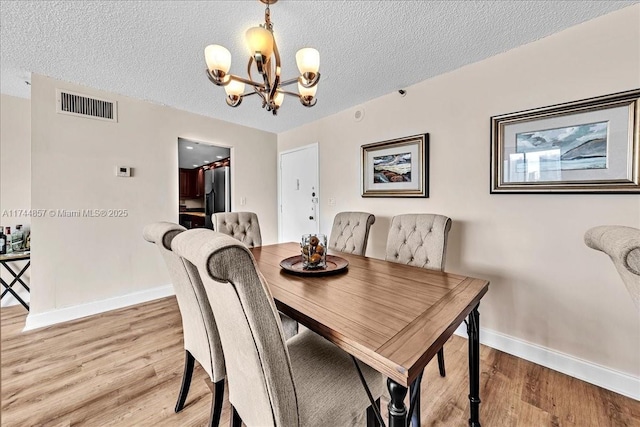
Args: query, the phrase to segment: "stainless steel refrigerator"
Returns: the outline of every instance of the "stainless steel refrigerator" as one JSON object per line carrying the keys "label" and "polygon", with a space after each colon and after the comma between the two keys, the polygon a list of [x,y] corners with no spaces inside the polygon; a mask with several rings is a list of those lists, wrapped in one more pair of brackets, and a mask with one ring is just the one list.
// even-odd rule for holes
{"label": "stainless steel refrigerator", "polygon": [[230,197],[230,168],[228,166],[205,170],[204,176],[205,192],[205,199],[204,203],[205,209],[205,227],[213,230],[213,224],[211,218],[211,214],[221,212],[230,212],[231,208]]}

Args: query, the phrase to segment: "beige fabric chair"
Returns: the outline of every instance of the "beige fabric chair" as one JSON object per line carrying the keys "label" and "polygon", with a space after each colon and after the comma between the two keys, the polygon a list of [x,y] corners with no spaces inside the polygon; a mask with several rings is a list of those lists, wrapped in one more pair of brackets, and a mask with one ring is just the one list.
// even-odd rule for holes
{"label": "beige fabric chair", "polygon": [[375,215],[364,212],[340,212],[335,216],[329,240],[329,248],[338,251],[346,253],[364,256],[365,254],[368,241],[369,230],[371,225],[375,223]]}
{"label": "beige fabric chair", "polygon": [[[194,229],[182,233],[173,240],[172,248],[175,253],[197,266],[218,324],[223,348],[225,353],[230,402],[234,409],[232,416],[233,425],[240,425],[240,416],[247,426],[280,426],[285,427],[306,426],[350,426],[363,419],[369,401],[349,355],[307,329],[286,342],[273,299],[265,280],[258,270],[251,252],[246,247],[230,237],[210,230]],[[367,365],[360,364],[374,398],[379,398],[384,390],[383,377]]]}
{"label": "beige fabric chair", "polygon": [[[258,247],[262,245],[261,233],[258,218],[256,214],[252,212],[228,212],[224,213],[216,213],[212,214],[212,219],[214,230],[230,236],[243,243],[249,248]],[[298,331],[298,323],[284,314],[280,314],[283,327],[287,338],[294,336]]]}
{"label": "beige fabric chair", "polygon": [[635,305],[640,311],[640,230],[636,228],[621,226],[600,226],[589,229],[585,234],[584,239],[587,246],[605,253],[610,257],[628,290]]}
{"label": "beige fabric chair", "polygon": [[[389,230],[386,248],[386,260],[433,270],[444,271],[448,233],[451,227],[451,219],[445,216],[433,214],[406,214],[393,217]],[[421,376],[411,388],[412,395],[415,388],[418,395],[416,409],[413,413],[411,424],[415,427],[420,427],[420,410],[419,401]],[[443,347],[437,354],[439,372],[442,377],[446,376]]]}
{"label": "beige fabric chair", "polygon": [[249,247],[258,247],[262,245],[261,233],[258,218],[256,214],[252,212],[227,212],[223,213],[216,213],[212,214],[212,219],[214,230],[228,235],[242,242]]}
{"label": "beige fabric chair", "polygon": [[160,251],[167,266],[173,285],[182,320],[185,354],[185,366],[181,389],[175,409],[175,413],[183,409],[190,386],[195,360],[201,365],[210,377],[215,386],[214,398],[212,404],[210,426],[218,426],[221,414],[224,391],[225,367],[221,343],[211,307],[207,299],[206,293],[196,270],[171,251],[171,241],[186,229],[181,226],[167,222],[158,222],[145,227],[143,233],[145,240],[156,244]]}
{"label": "beige fabric chair", "polygon": [[451,224],[451,219],[445,216],[432,214],[406,214],[393,217],[389,231],[386,249],[386,260],[419,267],[443,271],[445,263],[447,239]]}

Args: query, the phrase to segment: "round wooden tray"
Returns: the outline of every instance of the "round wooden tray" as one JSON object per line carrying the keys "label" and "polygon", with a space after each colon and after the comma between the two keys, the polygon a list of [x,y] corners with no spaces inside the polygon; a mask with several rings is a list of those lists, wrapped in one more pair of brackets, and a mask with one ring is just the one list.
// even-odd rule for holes
{"label": "round wooden tray", "polygon": [[335,274],[344,271],[348,266],[348,261],[338,256],[326,255],[326,269],[317,269],[303,270],[303,260],[301,255],[296,256],[290,257],[285,259],[280,262],[280,266],[287,272],[300,275],[318,276]]}

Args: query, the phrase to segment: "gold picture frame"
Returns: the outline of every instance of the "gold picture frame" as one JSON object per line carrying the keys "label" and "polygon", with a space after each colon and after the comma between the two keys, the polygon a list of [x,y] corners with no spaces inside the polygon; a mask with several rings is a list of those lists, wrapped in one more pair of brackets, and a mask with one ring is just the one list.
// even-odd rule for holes
{"label": "gold picture frame", "polygon": [[524,111],[491,117],[491,193],[640,193],[640,88],[629,91]]}
{"label": "gold picture frame", "polygon": [[428,178],[429,166],[429,141],[428,134],[421,134],[361,146],[362,197],[418,197],[425,198],[429,196],[429,182]]}

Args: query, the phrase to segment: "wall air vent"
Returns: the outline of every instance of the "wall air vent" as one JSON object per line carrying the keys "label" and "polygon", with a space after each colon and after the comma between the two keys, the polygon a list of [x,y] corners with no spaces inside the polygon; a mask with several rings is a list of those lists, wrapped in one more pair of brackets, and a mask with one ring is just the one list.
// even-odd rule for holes
{"label": "wall air vent", "polygon": [[74,93],[68,91],[57,89],[56,92],[57,99],[56,106],[56,110],[58,113],[109,121],[117,122],[117,103],[113,101],[91,97],[82,94]]}

